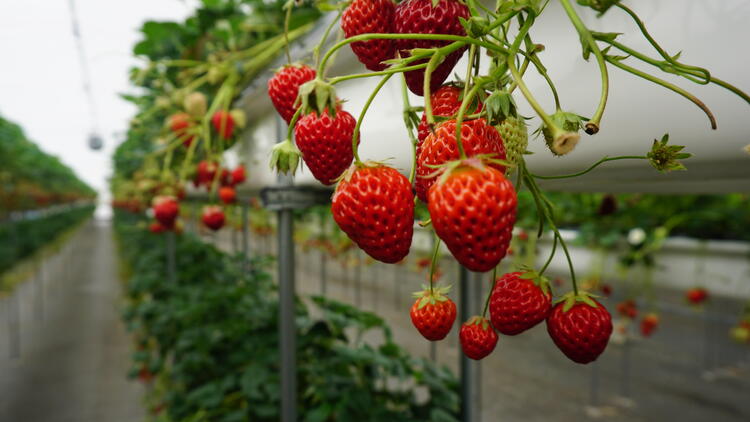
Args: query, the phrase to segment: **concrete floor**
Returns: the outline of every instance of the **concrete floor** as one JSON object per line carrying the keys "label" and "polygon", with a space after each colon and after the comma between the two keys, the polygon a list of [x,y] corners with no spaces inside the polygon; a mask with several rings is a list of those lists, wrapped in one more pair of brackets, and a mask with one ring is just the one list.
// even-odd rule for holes
{"label": "concrete floor", "polygon": [[136,382],[126,379],[132,346],[119,316],[120,287],[111,230],[108,223],[91,221],[79,231],[58,255],[46,259],[34,278],[20,286],[12,297],[1,299],[0,309],[0,422],[132,422],[144,420],[145,412],[141,403],[144,388]]}

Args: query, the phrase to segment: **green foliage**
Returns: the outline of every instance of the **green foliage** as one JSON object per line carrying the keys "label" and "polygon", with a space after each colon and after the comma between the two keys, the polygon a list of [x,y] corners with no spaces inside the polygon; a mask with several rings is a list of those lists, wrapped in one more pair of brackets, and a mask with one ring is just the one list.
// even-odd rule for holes
{"label": "green foliage", "polygon": [[60,162],[59,159],[43,152],[32,142],[27,139],[22,129],[17,125],[5,119],[0,116],[0,216],[6,211],[40,208],[49,205],[84,198],[89,198],[95,196],[95,192],[77,177],[70,168]]}
{"label": "green foliage", "polygon": [[13,222],[8,221],[0,222],[0,274],[10,269],[21,260],[27,258],[40,248],[67,230],[88,218],[93,214],[94,206],[78,208],[33,220],[25,220]]}
{"label": "green foliage", "polygon": [[[227,255],[191,236],[183,235],[177,241],[177,284],[166,281],[164,239],[138,228],[140,217],[117,212],[116,226],[125,260],[130,264],[132,275],[126,286],[129,302],[124,312],[125,320],[137,339],[139,350],[134,353],[133,374],[156,374],[156,385],[149,400],[156,406],[165,406],[159,421],[278,421],[280,404],[279,389],[278,308],[276,287],[262,268],[262,261],[251,262],[253,270],[242,272],[239,258]],[[456,421],[458,409],[457,381],[447,369],[437,368],[428,360],[412,358],[394,342],[390,330],[379,316],[324,298],[314,298],[308,303],[298,298],[296,306],[298,336],[297,347],[299,414],[303,421]],[[364,335],[378,342],[363,342]]]}

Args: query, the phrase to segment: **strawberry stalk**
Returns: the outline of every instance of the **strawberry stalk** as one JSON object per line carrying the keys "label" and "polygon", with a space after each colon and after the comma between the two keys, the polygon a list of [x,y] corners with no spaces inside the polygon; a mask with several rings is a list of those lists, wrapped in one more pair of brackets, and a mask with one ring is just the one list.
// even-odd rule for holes
{"label": "strawberry stalk", "polygon": [[371,94],[368,98],[357,120],[353,133],[352,140],[352,149],[356,165],[358,166],[362,164],[358,154],[358,142],[361,124],[372,102],[382,88],[388,81],[393,74],[389,74],[382,78]]}
{"label": "strawberry stalk", "polygon": [[607,162],[612,161],[631,159],[648,159],[648,156],[627,156],[607,157],[605,156],[593,164],[588,168],[582,171],[575,173],[565,175],[551,176],[538,175],[532,173],[531,176],[536,179],[548,180],[557,179],[562,179],[578,177],[586,174],[590,172],[596,168],[600,165]]}
{"label": "strawberry stalk", "polygon": [[604,56],[591,33],[581,20],[569,0],[560,0],[560,2],[580,36],[583,47],[583,56],[587,60],[589,53],[593,52],[600,70],[601,80],[601,91],[600,102],[594,114],[587,124],[585,130],[590,135],[596,134],[599,130],[599,126],[607,103],[609,87],[609,81],[607,68]]}
{"label": "strawberry stalk", "polygon": [[432,255],[429,278],[430,286],[430,295],[432,296],[434,293],[434,275],[438,258],[440,246],[441,239],[435,234],[434,240],[435,246]]}
{"label": "strawberry stalk", "polygon": [[[415,123],[411,121],[411,114],[413,113],[409,99],[408,92],[408,88],[406,82],[406,78],[404,74],[402,74],[401,83],[401,90],[404,110],[403,113],[404,123],[406,127],[408,135],[410,139],[412,147],[412,164],[409,177],[409,183],[413,185],[416,174],[417,163],[416,150],[418,140],[414,135],[414,129]],[[418,198],[415,196],[414,200],[416,204]]]}
{"label": "strawberry stalk", "polygon": [[475,84],[471,89],[467,91],[471,77],[474,55],[476,52],[476,47],[472,45],[470,48],[469,63],[466,78],[466,84],[464,87],[464,97],[457,115],[455,136],[458,149],[460,156],[460,160],[463,160],[467,158],[463,144],[461,139],[462,135],[461,127],[464,120],[467,107],[472,101],[481,87],[481,84]]}
{"label": "strawberry stalk", "polygon": [[287,60],[287,65],[292,63],[289,45],[289,24],[291,17],[292,11],[294,4],[294,0],[288,0],[283,7],[286,10],[284,22],[284,38],[285,42],[284,44],[285,48],[285,52]]}
{"label": "strawberry stalk", "polygon": [[343,9],[340,9],[336,17],[331,22],[326,29],[320,41],[313,50],[313,59],[316,67],[319,63],[320,57],[320,51],[323,46],[327,40],[332,29],[339,21],[343,13]]}
{"label": "strawberry stalk", "polygon": [[431,98],[431,84],[432,74],[444,56],[437,51],[432,56],[428,63],[425,73],[423,82],[424,104],[426,120],[430,128],[434,127],[435,121],[432,109]]}
{"label": "strawberry stalk", "polygon": [[496,285],[497,281],[497,267],[494,267],[492,273],[491,277],[492,281],[492,285],[486,297],[483,311],[482,316],[484,318],[486,317],[490,300],[491,297]]}

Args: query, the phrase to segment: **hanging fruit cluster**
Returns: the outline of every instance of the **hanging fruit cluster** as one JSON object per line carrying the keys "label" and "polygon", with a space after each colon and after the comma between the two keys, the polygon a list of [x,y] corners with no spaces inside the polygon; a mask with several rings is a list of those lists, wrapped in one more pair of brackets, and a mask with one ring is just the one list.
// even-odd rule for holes
{"label": "hanging fruit cluster", "polygon": [[[567,357],[580,364],[594,361],[606,348],[612,329],[611,315],[593,296],[577,286],[573,260],[554,220],[554,206],[540,189],[536,179],[573,177],[585,174],[604,163],[624,159],[645,159],[661,172],[684,169],[679,160],[690,157],[681,147],[669,144],[667,134],[642,156],[604,157],[580,174],[538,177],[528,167],[524,159],[529,137],[524,117],[518,114],[514,94],[519,93],[542,121],[537,131],[555,156],[571,154],[581,138],[581,130],[592,136],[599,132],[608,98],[610,68],[619,68],[682,95],[705,111],[713,128],[716,122],[708,107],[684,89],[625,63],[636,60],[698,83],[719,85],[750,102],[750,97],[702,68],[679,62],[679,55],[668,55],[651,36],[636,13],[617,0],[579,0],[577,4],[603,14],[614,8],[631,18],[658,55],[653,58],[624,44],[617,33],[593,32],[585,26],[571,0],[559,1],[580,38],[584,59],[594,58],[601,75],[600,102],[589,118],[562,108],[556,87],[541,59],[544,46],[534,43],[530,32],[549,2],[540,0],[499,0],[493,10],[474,0],[354,0],[318,6],[338,12],[318,45],[311,65],[289,62],[268,81],[268,94],[280,116],[289,124],[286,139],[274,147],[270,165],[281,173],[295,173],[301,158],[317,180],[326,185],[336,185],[332,203],[333,219],[355,244],[374,259],[395,264],[408,255],[412,240],[415,204],[419,201],[426,203],[430,218],[420,224],[433,228],[437,240],[431,262],[430,285],[417,294],[410,316],[417,330],[431,342],[445,338],[456,319],[456,306],[447,295],[450,288],[434,286],[434,274],[442,242],[461,265],[474,272],[492,272],[492,286],[483,313],[463,322],[459,335],[464,354],[478,360],[492,352],[500,334],[517,335],[545,320],[550,338]],[[360,127],[373,100],[392,76],[402,74],[404,121],[413,148],[412,167],[405,175],[385,163],[363,159],[357,151],[361,140]],[[517,190],[528,189],[533,196],[539,217],[537,237],[550,229],[553,234],[553,251],[540,271],[528,269],[496,277],[495,270],[507,254],[517,214]],[[336,95],[335,84],[368,77],[381,78],[356,119],[345,107],[345,100]],[[569,263],[571,290],[555,299],[544,274],[559,246]],[[330,77],[326,73],[337,51],[348,45],[368,72]],[[523,79],[533,69],[547,81],[555,102],[554,112],[545,111]],[[338,19],[345,38],[319,55]],[[650,335],[658,324],[658,315],[647,315],[642,324],[643,335]],[[423,106],[411,107],[407,91],[424,98]],[[635,305],[618,310],[634,319]],[[465,55],[468,63],[465,71],[455,67]]]}

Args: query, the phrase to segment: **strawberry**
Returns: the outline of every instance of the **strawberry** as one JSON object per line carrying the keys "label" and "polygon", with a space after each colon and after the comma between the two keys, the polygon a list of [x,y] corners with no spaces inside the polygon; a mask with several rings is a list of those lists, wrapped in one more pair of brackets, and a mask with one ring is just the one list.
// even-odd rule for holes
{"label": "strawberry", "polygon": [[463,324],[459,332],[460,343],[464,354],[468,357],[475,360],[481,360],[492,352],[495,348],[498,340],[498,336],[492,326],[486,318],[478,316],[474,316]]}
{"label": "strawberry", "polygon": [[414,199],[410,184],[407,178],[394,169],[377,163],[365,163],[351,167],[339,183],[332,198],[332,215],[339,227],[364,251],[373,258],[386,263],[398,262],[408,255],[412,239],[414,219]]}
{"label": "strawberry", "polygon": [[429,287],[422,291],[414,293],[416,300],[412,306],[410,312],[412,322],[422,336],[431,341],[435,341],[444,339],[450,331],[456,318],[456,304],[446,296],[449,288],[440,288],[434,287],[431,293]]}
{"label": "strawberry", "polygon": [[613,289],[611,285],[606,283],[602,285],[601,285],[600,289],[602,294],[606,297],[610,297],[612,293]]}
{"label": "strawberry", "polygon": [[188,113],[180,112],[169,116],[168,121],[169,128],[186,147],[190,146],[195,137],[187,133],[193,126],[190,115]]}
{"label": "strawberry", "polygon": [[497,279],[495,286],[491,294],[489,308],[492,323],[496,330],[507,335],[517,335],[533,327],[547,318],[551,310],[551,296],[548,283],[544,278],[535,279],[535,274],[531,272],[524,273],[520,272],[508,273]]}
{"label": "strawberry", "polygon": [[202,213],[202,221],[204,225],[212,230],[216,231],[223,227],[225,220],[225,216],[221,207],[217,206],[204,206]]}
{"label": "strawberry", "polygon": [[244,182],[245,182],[246,178],[246,172],[245,167],[241,165],[237,167],[231,172],[231,183],[234,187],[235,186]]}
{"label": "strawberry", "polygon": [[[470,19],[469,8],[463,3],[457,0],[407,0],[402,2],[396,7],[394,32],[404,34],[444,34],[464,36],[466,33],[458,18]],[[431,75],[430,91],[435,91],[446,80],[465,51],[467,47],[462,47],[447,56]],[[441,47],[451,43],[450,41],[400,39],[396,41],[396,47],[402,58],[409,57],[411,49]],[[405,72],[406,84],[413,93],[420,96],[424,95],[424,81],[425,69]],[[426,59],[410,62],[410,65],[425,63]]]}
{"label": "strawberry", "polygon": [[223,139],[227,140],[232,138],[234,132],[234,128],[235,124],[234,119],[231,114],[227,111],[223,110],[217,110],[213,115],[211,121],[214,128],[220,135]]}
{"label": "strawberry", "polygon": [[688,302],[689,302],[693,305],[699,305],[706,301],[708,297],[708,293],[707,290],[701,287],[696,287],[688,290],[685,296]]}
{"label": "strawberry", "polygon": [[152,221],[149,226],[149,230],[151,233],[158,234],[167,231],[168,229],[158,221]]}
{"label": "strawberry", "polygon": [[356,121],[352,115],[345,111],[340,110],[336,112],[334,117],[330,115],[327,108],[320,116],[316,111],[311,111],[298,120],[294,130],[297,147],[301,151],[303,160],[315,178],[325,185],[331,185],[350,165],[353,159],[352,140]]}
{"label": "strawberry", "polygon": [[[523,154],[527,150],[528,144],[528,130],[525,122],[522,117],[517,117],[509,116],[496,127],[502,139],[507,161],[512,164],[517,165],[521,159]],[[506,176],[515,168],[509,166],[506,172]]]}
{"label": "strawberry", "polygon": [[617,312],[623,317],[631,319],[637,318],[638,313],[636,301],[629,299],[624,301],[617,304],[616,307]]}
{"label": "strawberry", "polygon": [[641,322],[640,327],[641,334],[645,337],[650,337],[659,324],[659,316],[654,313],[649,313],[643,318]]}
{"label": "strawberry", "polygon": [[[446,117],[455,117],[459,110],[463,100],[463,87],[453,84],[447,84],[442,86],[436,91],[431,94],[431,104],[433,116]],[[416,156],[418,157],[421,151],[421,146],[424,141],[431,132],[429,125],[427,124],[426,115],[423,113],[418,129],[418,139]],[[478,102],[475,113],[482,111],[482,104]]]}
{"label": "strawberry", "polygon": [[577,363],[584,364],[594,361],[605,350],[613,329],[611,316],[605,307],[585,293],[574,296],[571,291],[561,302],[555,305],[547,320],[547,330],[554,343],[568,358]]}
{"label": "strawberry", "polygon": [[[429,189],[437,178],[434,174],[436,170],[435,166],[441,165],[453,160],[457,160],[460,156],[455,136],[456,120],[448,120],[438,125],[434,133],[430,133],[422,144],[420,154],[417,158],[417,175],[415,186],[417,195],[422,201],[427,202]],[[496,159],[506,159],[505,153],[501,139],[496,129],[488,125],[484,119],[463,121],[461,128],[462,133],[461,142],[468,157],[487,154]],[[492,162],[490,166],[504,172],[504,166]]]}
{"label": "strawberry", "polygon": [[196,187],[202,185],[208,186],[212,183],[218,169],[218,164],[204,160],[198,163],[197,168],[195,182]]}
{"label": "strawberry", "polygon": [[449,172],[430,188],[428,206],[434,229],[460,264],[472,271],[483,272],[493,269],[505,255],[511,239],[513,226],[515,222],[517,199],[513,185],[496,169],[468,159]]}
{"label": "strawberry", "polygon": [[154,198],[153,203],[154,218],[163,226],[167,229],[171,229],[174,225],[176,219],[179,214],[179,204],[175,198],[170,196],[159,196]]}
{"label": "strawberry", "polygon": [[221,201],[225,204],[230,204],[235,202],[236,198],[236,194],[235,189],[229,186],[225,186],[220,188],[218,194]]}
{"label": "strawberry", "polygon": [[[392,33],[393,21],[396,8],[394,0],[353,0],[343,13],[341,19],[341,28],[347,38],[366,33]],[[350,44],[353,52],[368,69],[375,71],[381,71],[389,67],[383,61],[395,58],[395,44],[393,40],[370,40],[355,42]]]}
{"label": "strawberry", "polygon": [[268,94],[274,106],[283,119],[289,124],[299,105],[295,103],[297,99],[299,87],[304,83],[313,80],[316,75],[316,71],[305,65],[287,65],[277,71],[273,77],[268,82]]}

